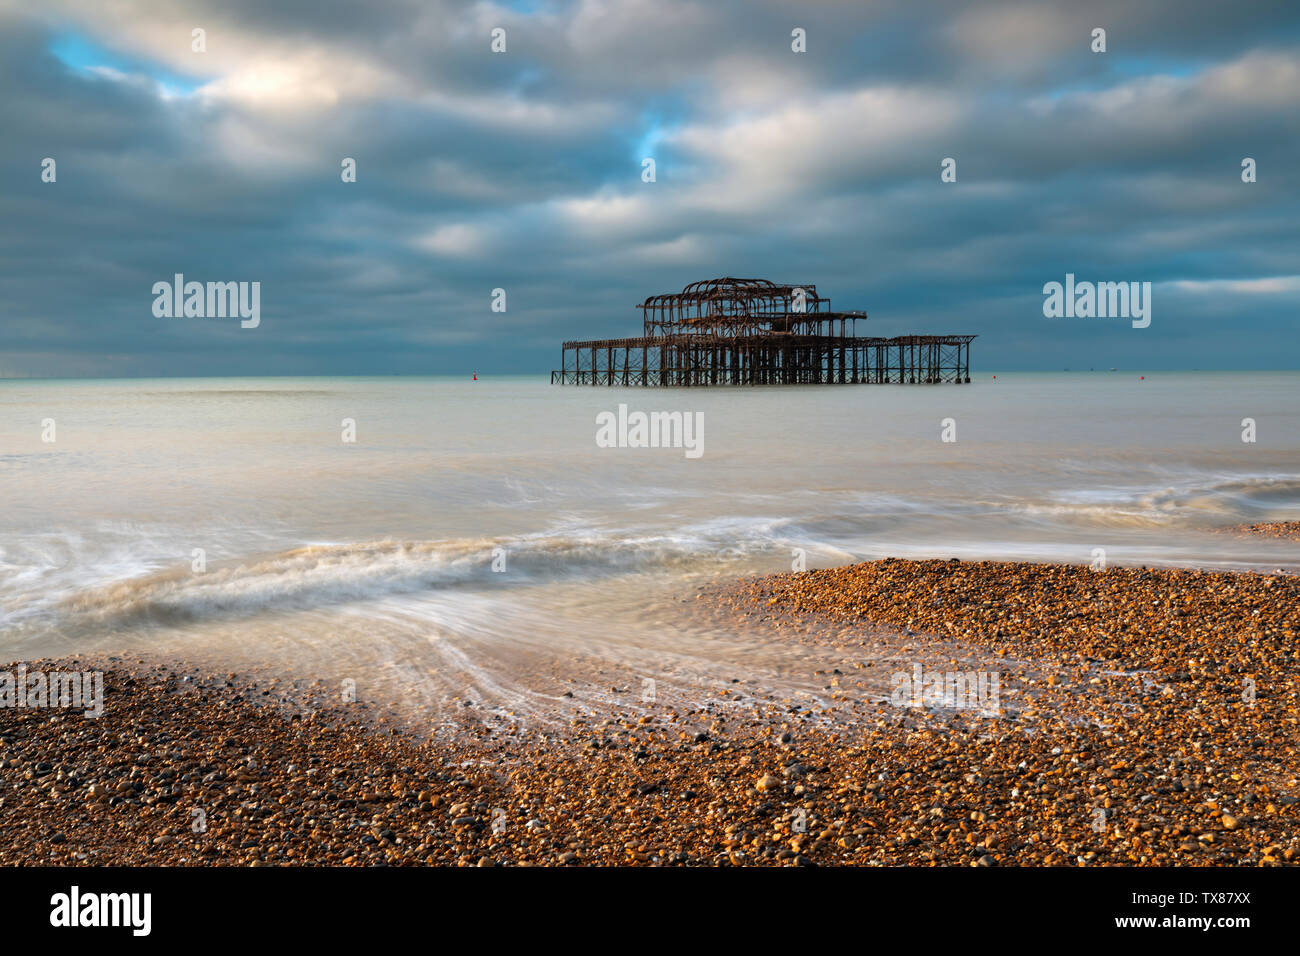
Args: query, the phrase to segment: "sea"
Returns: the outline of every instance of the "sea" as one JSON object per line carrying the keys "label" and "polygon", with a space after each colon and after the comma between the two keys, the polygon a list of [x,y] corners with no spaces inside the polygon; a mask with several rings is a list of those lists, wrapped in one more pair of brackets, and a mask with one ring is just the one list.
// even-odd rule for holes
{"label": "sea", "polygon": [[[354,686],[357,696],[401,705],[434,728],[466,706],[522,721],[551,719],[559,706],[643,705],[647,693],[703,694],[743,679],[778,693],[817,695],[816,650],[754,633],[699,609],[701,591],[743,577],[892,557],[1048,561],[1093,565],[1296,571],[1300,564],[1296,542],[1234,533],[1238,525],[1300,518],[1300,372],[981,372],[969,384],[657,389],[556,386],[537,376],[48,380],[0,381],[0,657],[7,661],[85,654],[184,660]],[[599,440],[601,423],[656,416],[662,442]],[[687,448],[670,424],[698,424]]]}

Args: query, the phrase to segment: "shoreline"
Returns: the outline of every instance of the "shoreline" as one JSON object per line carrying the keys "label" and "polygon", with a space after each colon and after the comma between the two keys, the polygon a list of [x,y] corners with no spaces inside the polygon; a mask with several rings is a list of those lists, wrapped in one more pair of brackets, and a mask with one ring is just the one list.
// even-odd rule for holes
{"label": "shoreline", "polygon": [[1300,541],[1300,521],[1274,521],[1232,526],[1223,530],[1245,536],[1252,536]]}
{"label": "shoreline", "polygon": [[[323,689],[308,708],[263,683],[170,662],[105,657],[25,662],[29,669],[103,669],[107,709],[99,719],[56,708],[0,708],[0,864],[296,865],[835,864],[880,865],[1259,865],[1300,861],[1300,576],[1016,563],[889,560],[747,580],[696,596],[743,628],[777,628],[791,640],[833,644],[855,662],[825,674],[827,701],[767,701],[722,689],[714,699],[574,717],[565,729],[514,730],[452,742],[414,739],[378,708],[329,701]],[[999,698],[976,707],[922,694],[881,700],[880,689],[910,671],[908,654],[927,671],[994,672]],[[861,638],[863,627],[895,628],[899,637],[885,661]],[[983,656],[952,657],[953,641]]]}

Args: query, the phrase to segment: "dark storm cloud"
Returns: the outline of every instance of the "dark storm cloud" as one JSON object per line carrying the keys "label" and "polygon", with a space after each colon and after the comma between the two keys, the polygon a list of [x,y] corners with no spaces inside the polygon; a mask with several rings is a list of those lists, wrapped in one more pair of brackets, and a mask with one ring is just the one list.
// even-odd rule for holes
{"label": "dark storm cloud", "polygon": [[[57,375],[541,371],[556,363],[560,339],[634,333],[637,300],[715,274],[741,274],[817,284],[839,307],[868,309],[881,332],[979,332],[976,364],[986,367],[1295,367],[1300,357],[1293,329],[1300,290],[1296,233],[1300,18],[1287,4],[1133,3],[717,3],[638,0],[511,4],[256,2],[59,2],[36,9],[0,0],[0,373]],[[1086,279],[1150,281],[1156,286],[1153,326],[1043,318],[1041,287],[1071,271]],[[221,320],[155,318],[151,286],[178,271],[190,279],[260,281],[263,322],[255,331]],[[1259,183],[1241,183],[1242,157],[1259,161]],[[939,182],[939,161],[957,159],[958,182]],[[340,182],[342,158],[356,158],[358,183]],[[1089,51],[1092,28],[1107,29],[1107,53]],[[506,29],[507,53],[489,52],[491,29]],[[808,53],[790,52],[792,28],[806,29]],[[40,161],[56,158],[58,182],[40,182]],[[507,289],[508,312],[490,312],[491,290]],[[641,182],[642,157],[656,158],[658,182]],[[193,28],[206,30],[207,52],[191,51]]]}

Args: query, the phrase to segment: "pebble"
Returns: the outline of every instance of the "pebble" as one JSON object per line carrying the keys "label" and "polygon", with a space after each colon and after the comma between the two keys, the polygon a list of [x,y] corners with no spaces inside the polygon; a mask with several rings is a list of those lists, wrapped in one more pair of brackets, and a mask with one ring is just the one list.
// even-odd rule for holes
{"label": "pebble", "polygon": [[[1300,861],[1300,772],[1294,736],[1300,721],[1300,585],[1294,575],[1002,563],[890,560],[743,582],[709,600],[738,626],[781,623],[790,640],[833,650],[840,671],[866,677],[886,666],[865,633],[913,631],[909,646],[993,661],[1003,674],[1004,709],[996,717],[926,708],[895,708],[856,689],[847,675],[825,701],[716,698],[654,709],[650,723],[631,708],[564,728],[489,735],[475,707],[460,737],[425,739],[366,722],[352,705],[285,715],[246,677],[225,677],[176,662],[69,659],[25,664],[47,670],[102,669],[112,705],[100,719],[51,721],[45,711],[0,708],[0,786],[6,823],[0,865],[47,865],[58,834],[75,833],[78,848],[98,865],[737,865],[1280,865]],[[195,807],[205,811],[206,831],[190,829]],[[1260,692],[1243,698],[1246,677]]]}

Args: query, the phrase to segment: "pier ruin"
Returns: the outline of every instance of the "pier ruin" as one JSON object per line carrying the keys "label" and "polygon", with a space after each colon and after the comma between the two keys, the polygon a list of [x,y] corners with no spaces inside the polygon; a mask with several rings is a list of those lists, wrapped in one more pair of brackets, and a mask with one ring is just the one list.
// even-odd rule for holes
{"label": "pier ruin", "polygon": [[910,335],[885,338],[857,334],[857,323],[868,318],[864,311],[831,311],[829,299],[819,296],[814,285],[778,285],[767,280],[724,277],[688,284],[681,292],[652,296],[640,304],[644,331],[638,337],[563,342],[561,368],[551,373],[551,384],[648,386],[772,385],[783,384],[912,384],[969,383],[969,344],[976,335]]}

